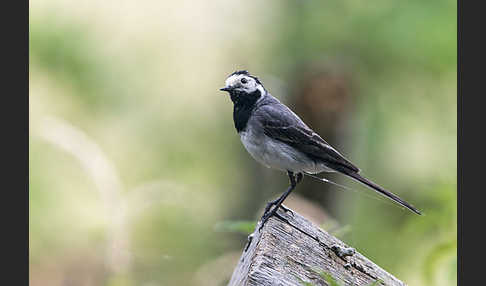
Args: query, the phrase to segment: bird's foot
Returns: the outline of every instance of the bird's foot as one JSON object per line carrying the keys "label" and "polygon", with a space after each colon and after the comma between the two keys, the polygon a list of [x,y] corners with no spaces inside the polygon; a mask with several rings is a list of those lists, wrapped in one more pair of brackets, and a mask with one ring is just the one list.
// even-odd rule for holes
{"label": "bird's foot", "polygon": [[289,213],[293,215],[293,211],[290,209],[282,205],[280,205],[280,209],[281,208],[287,213]]}
{"label": "bird's foot", "polygon": [[[264,224],[267,222],[270,217],[275,216],[283,220],[286,220],[277,213],[278,207],[274,207],[274,208],[267,212],[263,214],[263,215],[260,220],[260,224],[259,231],[263,228]],[[293,211],[281,205],[280,206],[285,212],[289,212],[293,215]]]}
{"label": "bird's foot", "polygon": [[271,208],[277,204],[279,199],[277,198],[278,199],[268,202],[265,208],[264,212],[262,216],[262,220],[264,216],[269,212]]}
{"label": "bird's foot", "polygon": [[269,211],[264,213],[260,220],[260,225],[258,230],[261,231],[261,230],[270,217],[274,215],[276,212],[277,208],[275,206],[273,209],[269,210]]}
{"label": "bird's foot", "polygon": [[[269,212],[271,208],[277,204],[279,199],[278,199],[268,202],[265,208],[264,212],[262,216],[262,218]],[[293,216],[293,211],[288,208],[282,205],[279,206],[287,213],[290,212]]]}
{"label": "bird's foot", "polygon": [[289,212],[293,215],[293,211],[281,205],[279,206],[280,207],[276,206],[271,209],[272,205],[276,205],[277,204],[273,202],[273,201],[268,203],[264,213],[261,218],[260,220],[260,224],[259,231],[263,228],[264,225],[271,216],[277,215],[277,211],[279,207],[283,209],[285,212]]}

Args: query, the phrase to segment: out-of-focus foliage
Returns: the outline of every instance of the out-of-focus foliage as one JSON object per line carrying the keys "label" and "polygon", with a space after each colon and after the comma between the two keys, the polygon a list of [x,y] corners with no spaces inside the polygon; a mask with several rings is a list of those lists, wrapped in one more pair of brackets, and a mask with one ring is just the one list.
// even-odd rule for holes
{"label": "out-of-focus foliage", "polygon": [[222,221],[215,225],[215,229],[216,231],[240,233],[248,235],[252,233],[254,230],[256,226],[256,222],[254,221]]}
{"label": "out-of-focus foliage", "polygon": [[[246,154],[233,127],[231,102],[218,89],[231,71],[243,68],[259,76],[270,91],[284,102],[288,102],[289,90],[302,66],[315,65],[346,72],[352,80],[352,109],[345,127],[350,139],[337,148],[360,167],[365,175],[403,197],[425,212],[424,216],[416,216],[390,204],[351,192],[340,192],[333,204],[338,214],[332,227],[343,240],[409,285],[455,285],[457,272],[456,244],[456,3],[452,1],[289,1],[109,1],[35,0],[30,2],[30,79],[29,206],[30,283],[37,285],[225,285],[247,236],[228,232],[247,233],[268,198],[267,188],[276,194],[286,182],[285,176],[273,176],[276,171],[263,169]],[[374,196],[370,190],[343,179],[342,183]],[[269,174],[279,181],[267,186]]]}

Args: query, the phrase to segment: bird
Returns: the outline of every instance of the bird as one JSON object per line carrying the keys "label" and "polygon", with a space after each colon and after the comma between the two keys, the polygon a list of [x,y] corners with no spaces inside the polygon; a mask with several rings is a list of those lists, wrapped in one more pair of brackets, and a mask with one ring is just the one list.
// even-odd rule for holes
{"label": "bird", "polygon": [[313,175],[325,172],[335,172],[343,174],[361,183],[416,214],[421,215],[419,210],[401,198],[361,175],[359,168],[340,153],[303,122],[292,110],[269,93],[257,76],[252,75],[246,70],[237,70],[229,75],[225,81],[225,86],[219,90],[228,93],[233,105],[233,116],[234,126],[244,147],[255,160],[267,167],[286,172],[289,178],[290,183],[288,188],[280,197],[267,203],[261,219],[260,229],[264,226],[266,221],[273,216],[284,201],[302,179],[304,175]]}

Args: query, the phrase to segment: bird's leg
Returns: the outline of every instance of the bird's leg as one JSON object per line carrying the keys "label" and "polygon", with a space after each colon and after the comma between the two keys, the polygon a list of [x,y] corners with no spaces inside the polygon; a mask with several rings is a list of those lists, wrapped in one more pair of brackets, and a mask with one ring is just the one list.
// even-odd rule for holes
{"label": "bird's leg", "polygon": [[269,212],[269,211],[273,205],[277,204],[277,203],[280,198],[280,197],[278,198],[267,203],[267,204],[264,211],[264,215]]}
{"label": "bird's leg", "polygon": [[[278,199],[268,202],[263,215],[261,219],[261,224],[259,228],[260,231],[262,227],[263,227],[267,220],[273,215],[274,215],[283,202],[299,182],[302,180],[303,176],[301,173],[298,173],[297,176],[294,176],[294,172],[288,171],[288,175],[290,180],[290,186]],[[276,206],[272,209],[271,210],[272,205]]]}
{"label": "bird's leg", "polygon": [[[285,193],[283,195],[278,198],[267,203],[262,217],[269,212],[272,206],[276,205],[283,196]],[[296,183],[299,183],[302,179],[302,173],[298,173]],[[292,175],[289,174],[290,182],[292,186],[293,173]],[[281,206],[286,212],[290,211],[288,208]],[[290,173],[292,172],[287,172]]]}
{"label": "bird's leg", "polygon": [[296,178],[296,184],[300,183],[302,181],[303,177],[303,173],[297,173]]}
{"label": "bird's leg", "polygon": [[[280,197],[276,199],[267,203],[267,204],[264,211],[264,216],[269,211],[272,206],[276,205],[281,198],[282,197]],[[301,182],[303,178],[303,174],[301,173],[297,173],[295,177],[296,183],[297,184]],[[286,212],[288,212],[292,213],[292,211],[282,205],[279,206]],[[290,176],[289,177],[290,179]]]}

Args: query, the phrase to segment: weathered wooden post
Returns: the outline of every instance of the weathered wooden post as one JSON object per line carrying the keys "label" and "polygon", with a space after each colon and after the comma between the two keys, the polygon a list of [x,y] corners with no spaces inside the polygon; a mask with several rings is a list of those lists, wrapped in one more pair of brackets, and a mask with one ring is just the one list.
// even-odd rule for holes
{"label": "weathered wooden post", "polygon": [[295,212],[285,212],[281,207],[275,216],[269,219],[260,232],[257,225],[255,232],[250,236],[249,243],[246,247],[234,271],[228,286],[253,286],[260,285],[264,286],[277,285],[282,286],[329,285],[325,277],[329,276],[342,285],[405,285],[405,284],[353,249],[347,246],[341,241],[316,226]]}

